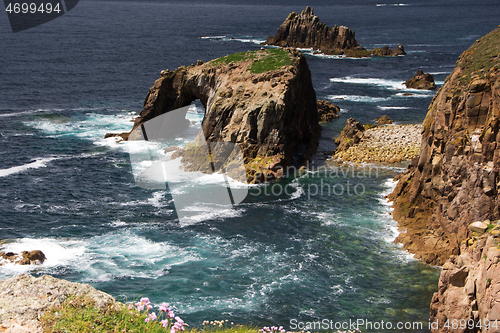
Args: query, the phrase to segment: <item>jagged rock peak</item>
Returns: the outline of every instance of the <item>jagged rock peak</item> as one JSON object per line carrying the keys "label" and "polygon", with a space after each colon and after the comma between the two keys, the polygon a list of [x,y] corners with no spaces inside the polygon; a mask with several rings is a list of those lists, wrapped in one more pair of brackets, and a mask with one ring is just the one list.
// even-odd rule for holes
{"label": "jagged rock peak", "polygon": [[309,48],[325,54],[334,55],[345,55],[349,57],[391,56],[405,55],[403,45],[399,45],[396,49],[392,50],[388,46],[370,51],[360,46],[356,40],[354,31],[345,26],[335,26],[331,28],[321,22],[318,16],[314,14],[314,10],[309,6],[299,14],[295,12],[290,13],[286,19],[279,27],[275,36],[269,36],[267,40],[264,44],[285,47]]}
{"label": "jagged rock peak", "polygon": [[500,219],[500,176],[500,27],[477,41],[460,56],[453,71],[432,101],[423,124],[422,144],[419,156],[413,160],[406,172],[399,176],[398,185],[390,196],[394,203],[394,217],[403,231],[396,240],[403,243],[404,248],[426,263],[441,265],[452,255],[458,255],[460,251],[460,242],[470,236],[469,224],[474,221],[493,220]]}

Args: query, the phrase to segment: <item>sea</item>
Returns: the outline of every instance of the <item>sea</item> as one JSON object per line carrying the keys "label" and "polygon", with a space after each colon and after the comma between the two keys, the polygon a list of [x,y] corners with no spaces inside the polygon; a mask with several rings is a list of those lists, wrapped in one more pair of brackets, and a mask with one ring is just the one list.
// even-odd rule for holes
{"label": "sea", "polygon": [[[254,1],[82,0],[71,11],[57,19],[22,32],[12,33],[6,13],[0,14],[0,241],[0,251],[42,250],[48,259],[41,265],[22,266],[9,264],[0,267],[0,280],[24,273],[39,276],[46,274],[71,281],[87,283],[127,303],[147,296],[156,305],[166,301],[189,325],[199,328],[206,319],[261,326],[278,325],[293,329],[293,324],[322,321],[337,323],[361,320],[376,323],[406,323],[405,328],[397,330],[380,327],[365,332],[416,332],[413,322],[428,327],[430,301],[437,287],[440,268],[423,265],[393,241],[399,232],[386,197],[396,185],[392,178],[404,170],[405,165],[379,166],[340,166],[335,173],[315,170],[289,175],[286,179],[253,188],[254,193],[237,205],[223,208],[199,204],[188,224],[177,219],[172,191],[137,186],[131,166],[131,144],[103,138],[106,133],[129,131],[144,102],[144,98],[162,70],[221,57],[234,52],[258,50],[292,11],[300,12],[310,5],[327,26],[344,25],[355,31],[358,42],[365,48],[404,45],[407,56],[357,59],[320,55],[304,49],[318,99],[328,100],[342,108],[339,118],[322,126],[321,155],[334,150],[333,141],[350,117],[367,124],[385,113],[397,123],[422,123],[435,92],[407,89],[401,84],[421,69],[433,75],[439,88],[450,74],[459,55],[482,36],[499,26],[500,3],[496,0],[406,0],[402,3],[373,0],[325,1]],[[187,113],[195,129],[203,119],[204,108],[197,100]],[[338,191],[317,191],[326,183]],[[315,156],[317,167],[325,158]],[[289,191],[276,191],[276,183]]]}

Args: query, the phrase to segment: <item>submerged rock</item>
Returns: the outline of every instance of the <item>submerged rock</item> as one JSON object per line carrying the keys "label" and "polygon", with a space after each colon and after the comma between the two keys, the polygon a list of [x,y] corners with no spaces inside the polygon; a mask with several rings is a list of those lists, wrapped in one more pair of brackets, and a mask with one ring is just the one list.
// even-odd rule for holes
{"label": "submerged rock", "polygon": [[345,55],[349,57],[370,57],[371,55],[380,56],[396,56],[406,54],[402,45],[399,45],[395,50],[391,50],[388,46],[380,49],[375,49],[371,51],[361,47],[355,38],[355,32],[345,26],[334,26],[332,29],[320,21],[318,16],[314,14],[314,10],[309,6],[299,14],[293,11],[279,27],[275,36],[269,36],[267,40],[264,44],[284,47],[311,48],[317,52],[332,55]]}
{"label": "submerged rock", "polygon": [[426,90],[433,90],[437,88],[432,75],[428,73],[424,73],[422,69],[419,69],[413,78],[411,79],[406,80],[405,84],[407,88]]}
{"label": "submerged rock", "polygon": [[393,216],[399,223],[400,230],[405,230],[397,239],[404,248],[426,263],[441,265],[452,255],[458,255],[460,251],[460,243],[472,234],[468,226],[473,221],[496,220],[500,218],[500,177],[500,56],[500,27],[477,41],[460,56],[453,71],[432,101],[423,124],[422,145],[419,156],[413,160],[407,171],[398,177],[398,185],[390,196],[393,201],[394,211]]}

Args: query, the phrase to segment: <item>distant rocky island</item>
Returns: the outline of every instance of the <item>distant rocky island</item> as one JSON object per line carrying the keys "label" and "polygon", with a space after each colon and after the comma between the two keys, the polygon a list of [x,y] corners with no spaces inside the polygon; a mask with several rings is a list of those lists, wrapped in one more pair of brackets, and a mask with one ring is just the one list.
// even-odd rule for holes
{"label": "distant rocky island", "polygon": [[429,73],[425,73],[422,69],[419,69],[412,79],[408,79],[406,80],[404,84],[405,84],[407,88],[417,89],[428,90],[435,90],[437,87],[434,81],[434,77]]}
{"label": "distant rocky island", "polygon": [[314,14],[314,10],[309,6],[299,14],[293,11],[279,27],[275,36],[269,36],[264,45],[271,45],[283,47],[311,48],[319,53],[330,55],[343,55],[357,58],[375,56],[397,56],[406,54],[402,45],[398,45],[396,49],[391,49],[387,46],[370,50],[361,47],[355,38],[355,32],[344,26],[334,26],[332,29],[320,21],[318,16]]}

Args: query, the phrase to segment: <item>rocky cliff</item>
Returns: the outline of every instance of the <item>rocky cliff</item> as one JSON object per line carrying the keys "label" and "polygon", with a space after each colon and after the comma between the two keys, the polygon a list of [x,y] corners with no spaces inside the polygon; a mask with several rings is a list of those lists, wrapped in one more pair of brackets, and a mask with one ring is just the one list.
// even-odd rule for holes
{"label": "rocky cliff", "polygon": [[331,28],[319,21],[319,17],[314,14],[314,10],[308,6],[306,9],[299,14],[293,11],[279,27],[275,36],[269,36],[265,44],[283,47],[311,48],[325,54],[332,55],[345,55],[351,57],[370,57],[371,55],[382,56],[396,56],[405,54],[403,46],[399,45],[397,49],[393,50],[387,46],[380,49],[375,49],[371,51],[361,47],[355,38],[355,32],[344,26],[335,26]]}
{"label": "rocky cliff", "polygon": [[399,178],[398,185],[389,197],[393,201],[394,217],[399,223],[401,233],[397,239],[409,251],[426,263],[441,265],[452,255],[460,255],[460,243],[471,235],[468,226],[472,221],[496,220],[500,218],[500,198],[498,194],[500,189],[499,167],[500,145],[500,27],[476,42],[460,56],[453,71],[432,101],[423,124],[421,149],[419,155]]}
{"label": "rocky cliff", "polygon": [[[444,265],[438,284],[439,290],[434,294],[431,304],[431,314],[432,332],[446,332],[465,333],[482,332],[487,333],[500,332],[500,238],[500,225],[494,225],[489,221],[472,223],[468,228],[474,236],[462,242],[460,248],[461,255],[452,255]],[[480,230],[474,230],[478,224]]]}
{"label": "rocky cliff", "polygon": [[[144,103],[144,108],[134,122],[134,129],[155,117],[176,109],[190,105],[194,101],[199,99],[205,108],[205,115],[202,126],[203,141],[236,143],[241,148],[245,165],[247,181],[252,182],[262,181],[262,175],[273,175],[279,168],[306,161],[316,150],[319,140],[321,129],[318,123],[318,116],[315,92],[312,85],[311,76],[305,57],[295,49],[262,49],[258,51],[237,53],[205,63],[199,61],[196,66],[181,67],[173,71],[165,70],[149,91]],[[183,113],[175,123],[177,127],[186,127],[190,124]],[[121,136],[127,138],[128,133]],[[179,130],[167,128],[166,130]]]}

